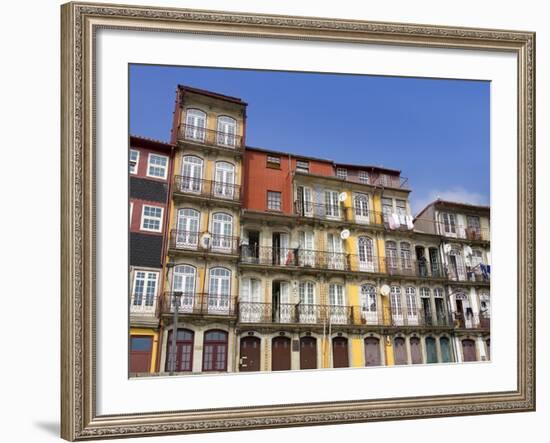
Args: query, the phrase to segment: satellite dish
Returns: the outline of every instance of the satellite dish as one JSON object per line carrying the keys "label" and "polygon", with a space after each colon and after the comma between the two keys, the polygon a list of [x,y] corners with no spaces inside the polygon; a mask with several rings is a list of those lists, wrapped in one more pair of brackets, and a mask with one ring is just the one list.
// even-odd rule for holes
{"label": "satellite dish", "polygon": [[388,296],[390,293],[390,287],[386,284],[384,284],[380,289],[380,293],[384,296]]}
{"label": "satellite dish", "polygon": [[341,192],[338,197],[340,202],[344,202],[347,198],[347,193],[345,192]]}
{"label": "satellite dish", "polygon": [[209,233],[206,233],[202,235],[201,240],[201,246],[206,249],[209,248],[210,244],[211,236]]}
{"label": "satellite dish", "polygon": [[350,234],[350,231],[347,229],[345,229],[341,231],[340,235],[341,239],[345,240],[349,238]]}

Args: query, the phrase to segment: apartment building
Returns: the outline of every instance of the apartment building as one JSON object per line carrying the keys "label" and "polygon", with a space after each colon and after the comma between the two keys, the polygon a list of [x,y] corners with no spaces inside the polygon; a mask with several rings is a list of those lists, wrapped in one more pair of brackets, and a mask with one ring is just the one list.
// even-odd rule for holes
{"label": "apartment building", "polygon": [[135,374],[156,372],[159,340],[159,330],[158,303],[162,288],[163,249],[165,240],[166,217],[172,172],[171,166],[175,149],[174,145],[131,135],[129,155],[129,242],[130,288],[129,307],[130,317],[129,358],[129,372]]}
{"label": "apartment building", "polygon": [[433,202],[415,218],[411,212],[408,183],[398,170],[371,165],[348,164],[246,145],[246,104],[241,99],[178,85],[171,141],[176,147],[168,208],[163,278],[164,293],[160,304],[159,371],[165,373],[244,372],[489,360],[489,306],[490,265],[488,208],[442,201]]}

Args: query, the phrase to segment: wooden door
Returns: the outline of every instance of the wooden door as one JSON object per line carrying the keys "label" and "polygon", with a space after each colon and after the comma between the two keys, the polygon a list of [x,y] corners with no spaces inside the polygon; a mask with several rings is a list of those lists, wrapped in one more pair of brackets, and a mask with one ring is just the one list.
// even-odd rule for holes
{"label": "wooden door", "polygon": [[428,337],[425,339],[426,347],[427,363],[437,363],[438,361],[436,346],[435,339],[432,337]]}
{"label": "wooden door", "polygon": [[151,356],[152,348],[152,337],[140,336],[132,336],[130,346],[130,373],[142,373],[150,371]]}
{"label": "wooden door", "polygon": [[240,344],[240,354],[239,371],[244,372],[260,371],[261,347],[261,341],[258,337],[249,336],[241,339]]}
{"label": "wooden door", "polygon": [[406,343],[404,338],[400,337],[396,337],[394,340],[394,355],[395,365],[407,364],[407,360]]}
{"label": "wooden door", "polygon": [[332,342],[333,352],[333,367],[336,368],[349,367],[348,341],[346,337],[335,337]]}
{"label": "wooden door", "polygon": [[369,337],[365,339],[365,366],[381,366],[381,360],[379,339],[373,337]]}
{"label": "wooden door", "polygon": [[291,369],[291,340],[286,337],[275,337],[272,341],[272,371],[289,370]]}
{"label": "wooden door", "polygon": [[300,339],[300,369],[317,369],[317,344],[315,338],[306,336]]}
{"label": "wooden door", "polygon": [[466,339],[462,340],[463,356],[463,360],[466,362],[475,361],[477,360],[476,355],[475,343],[474,340]]}
{"label": "wooden door", "polygon": [[423,360],[420,339],[417,337],[412,337],[411,339],[410,337],[411,359],[413,364],[422,364]]}
{"label": "wooden door", "polygon": [[450,362],[452,361],[451,354],[450,343],[449,339],[445,337],[441,337],[440,339],[440,343],[442,362],[447,363],[445,362]]}

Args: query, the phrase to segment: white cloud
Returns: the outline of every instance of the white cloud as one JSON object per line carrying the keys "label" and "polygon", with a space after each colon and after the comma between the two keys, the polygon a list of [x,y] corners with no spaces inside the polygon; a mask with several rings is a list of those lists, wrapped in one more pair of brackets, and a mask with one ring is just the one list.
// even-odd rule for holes
{"label": "white cloud", "polygon": [[460,187],[456,187],[451,189],[442,191],[438,190],[431,191],[428,195],[420,196],[416,198],[411,194],[411,202],[413,213],[415,215],[429,203],[437,199],[449,200],[449,201],[479,205],[489,205],[489,196],[478,192],[472,192]]}

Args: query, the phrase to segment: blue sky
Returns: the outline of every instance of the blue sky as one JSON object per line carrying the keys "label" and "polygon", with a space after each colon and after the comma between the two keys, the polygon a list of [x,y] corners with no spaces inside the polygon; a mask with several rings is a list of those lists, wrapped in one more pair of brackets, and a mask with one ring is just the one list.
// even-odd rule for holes
{"label": "blue sky", "polygon": [[218,69],[131,65],[130,70],[130,133],[162,140],[169,140],[176,85],[183,84],[242,98],[248,103],[247,145],[330,159],[340,162],[378,165],[401,170],[412,190],[411,203],[415,213],[430,201],[438,197],[477,204],[489,204],[490,122],[490,82],[413,78]]}

